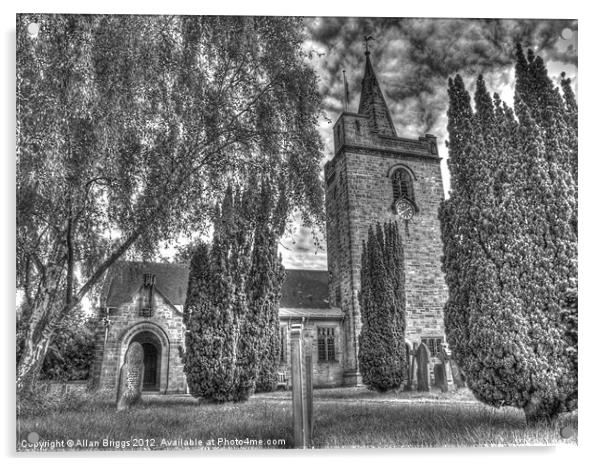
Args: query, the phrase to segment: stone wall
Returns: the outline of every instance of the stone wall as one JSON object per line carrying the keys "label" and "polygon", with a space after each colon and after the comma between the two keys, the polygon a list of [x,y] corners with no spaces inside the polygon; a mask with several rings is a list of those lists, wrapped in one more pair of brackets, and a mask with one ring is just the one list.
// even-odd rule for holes
{"label": "stone wall", "polygon": [[87,380],[82,380],[80,381],[59,382],[57,381],[41,381],[38,385],[40,389],[51,395],[61,395],[74,393],[77,394],[82,394],[89,390],[89,384]]}
{"label": "stone wall", "polygon": [[[105,390],[116,390],[119,371],[129,342],[141,331],[151,331],[158,335],[165,334],[161,339],[163,358],[159,393],[186,393],[186,381],[182,363],[177,346],[184,346],[184,329],[181,312],[167,303],[160,295],[156,295],[153,318],[143,318],[138,315],[137,296],[131,302],[111,311],[111,323],[106,345],[104,343],[104,332],[99,330],[95,366],[93,372],[93,380],[96,387]],[[335,387],[343,384],[343,362],[346,340],[340,321],[335,319],[304,322],[304,336],[311,339],[312,355],[314,370],[314,387]],[[331,327],[335,329],[335,361],[318,361],[318,327]],[[287,349],[286,364],[280,364],[279,370],[285,372],[290,382],[290,339],[287,335],[286,347]],[[288,327],[289,321],[280,323]],[[100,322],[99,329],[103,326]]]}
{"label": "stone wall", "polygon": [[[303,337],[311,341],[313,369],[313,383],[316,388],[341,386],[343,383],[343,357],[345,345],[345,339],[340,322],[335,320],[329,321],[310,321],[304,323]],[[318,327],[331,327],[335,329],[335,361],[318,361]],[[287,333],[286,350],[287,348],[286,363],[280,363],[279,371],[287,373],[287,380],[291,381],[291,359],[290,336],[290,328]]]}
{"label": "stone wall", "polygon": [[186,384],[183,366],[178,348],[184,346],[184,329],[181,310],[168,303],[159,293],[154,293],[153,314],[150,318],[139,316],[138,296],[134,297],[130,302],[110,311],[110,318],[111,322],[106,343],[104,343],[104,331],[99,331],[98,336],[95,366],[93,372],[94,383],[100,389],[116,390],[118,376],[129,342],[140,332],[150,332],[157,337],[161,345],[159,393],[186,393]]}
{"label": "stone wall", "polygon": [[[343,357],[348,383],[354,383],[354,373],[357,374],[357,340],[361,327],[359,300],[362,241],[366,240],[369,226],[377,222],[397,221],[404,244],[406,271],[407,329],[406,338],[413,342],[427,336],[443,336],[443,307],[448,295],[441,267],[442,247],[438,217],[438,208],[444,197],[439,158],[436,149],[436,140],[430,136],[414,140],[379,135],[369,130],[367,118],[363,115],[343,113],[335,125],[335,157],[325,165],[328,257],[328,267],[331,274],[330,300],[344,310],[346,317],[344,323],[348,338]],[[396,167],[403,167],[412,174],[418,212],[407,222],[398,218],[393,211],[393,191],[390,176]]]}

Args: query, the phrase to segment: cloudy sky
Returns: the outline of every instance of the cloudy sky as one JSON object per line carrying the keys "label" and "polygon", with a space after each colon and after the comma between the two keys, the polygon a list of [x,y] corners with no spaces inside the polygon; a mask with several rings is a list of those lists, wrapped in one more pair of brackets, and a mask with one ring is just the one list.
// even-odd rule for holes
{"label": "cloudy sky", "polygon": [[[416,138],[429,132],[437,137],[440,155],[447,159],[446,141],[447,79],[459,72],[472,92],[477,74],[482,73],[491,92],[497,92],[511,106],[513,98],[514,77],[512,53],[518,39],[525,48],[531,48],[546,61],[550,76],[558,83],[563,70],[572,78],[575,91],[578,92],[577,69],[577,20],[542,20],[512,19],[492,20],[412,18],[408,19],[386,18],[331,18],[317,17],[305,19],[308,36],[305,48],[313,52],[312,62],[320,79],[320,88],[326,117],[320,126],[325,145],[324,162],[333,156],[332,126],[344,106],[344,92],[342,71],[346,70],[350,93],[349,111],[357,111],[364,65],[364,36],[371,35],[371,59],[392,115],[399,136]],[[280,248],[286,268],[326,269],[326,242],[322,239],[322,249],[317,249],[310,231],[297,224],[293,234],[282,240]],[[449,177],[445,159],[442,166],[445,191],[449,188]]]}

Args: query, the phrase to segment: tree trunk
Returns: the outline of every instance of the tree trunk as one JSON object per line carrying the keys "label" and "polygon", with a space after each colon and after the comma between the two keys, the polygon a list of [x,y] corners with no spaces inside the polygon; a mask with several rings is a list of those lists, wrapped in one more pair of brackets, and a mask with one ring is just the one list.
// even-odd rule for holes
{"label": "tree trunk", "polygon": [[549,423],[554,421],[558,416],[558,410],[553,408],[550,404],[545,402],[537,397],[533,397],[523,409],[525,414],[527,426],[531,426],[543,423]]}
{"label": "tree trunk", "polygon": [[27,338],[17,369],[17,376],[16,381],[18,393],[32,390],[41,370],[43,362],[54,333],[51,329],[45,328],[41,333],[39,337],[34,340],[33,338]]}
{"label": "tree trunk", "polygon": [[140,235],[143,229],[141,228],[133,233],[129,238],[102,263],[91,277],[74,296],[66,298],[62,274],[62,265],[53,267],[49,272],[42,296],[34,302],[27,326],[28,330],[25,336],[24,347],[17,366],[17,392],[30,391],[39,374],[48,349],[52,341],[56,327],[72,309],[80,303],[82,299],[100,279],[108,268],[121,257]]}
{"label": "tree trunk", "polygon": [[26,324],[27,330],[24,337],[23,347],[17,367],[16,381],[17,387],[17,392],[30,391],[33,387],[33,383],[39,374],[46,354],[56,327],[57,307],[63,303],[59,297],[57,305],[57,299],[62,288],[63,268],[60,262],[46,269],[46,276],[39,294],[32,303]]}

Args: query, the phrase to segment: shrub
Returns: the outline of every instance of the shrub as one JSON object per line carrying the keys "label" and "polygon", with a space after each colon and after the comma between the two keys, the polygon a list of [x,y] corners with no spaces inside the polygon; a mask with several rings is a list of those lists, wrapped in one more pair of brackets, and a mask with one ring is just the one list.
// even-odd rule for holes
{"label": "shrub", "polygon": [[88,379],[90,370],[94,360],[96,340],[97,322],[95,318],[79,317],[79,314],[69,319],[64,326],[56,330],[54,339],[48,351],[41,370],[41,379],[57,381],[75,381]]}

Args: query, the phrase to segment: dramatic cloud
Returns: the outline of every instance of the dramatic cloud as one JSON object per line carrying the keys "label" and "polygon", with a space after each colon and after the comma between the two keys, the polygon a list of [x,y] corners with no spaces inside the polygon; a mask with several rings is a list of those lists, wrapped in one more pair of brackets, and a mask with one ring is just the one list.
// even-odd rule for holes
{"label": "dramatic cloud", "polygon": [[[333,156],[332,125],[345,106],[342,71],[346,71],[350,93],[349,111],[357,111],[364,67],[364,36],[369,35],[375,39],[370,44],[372,61],[399,135],[414,138],[429,133],[438,137],[440,154],[445,159],[448,155],[444,144],[447,137],[447,79],[458,73],[463,76],[468,87],[472,90],[477,74],[483,74],[490,91],[499,93],[503,100],[512,105],[514,80],[513,51],[517,41],[544,58],[552,78],[558,82],[560,73],[566,71],[577,91],[577,20],[569,20],[382,18],[306,18],[308,37],[305,47],[313,52],[312,62],[320,78],[320,91],[324,98],[325,118],[320,127],[325,146],[324,162]],[[286,248],[281,248],[286,267],[294,268],[327,268],[323,250],[317,253],[311,236],[308,231],[299,228],[297,234],[286,240]],[[445,190],[450,186],[445,160],[442,165]]]}
{"label": "dramatic cloud", "polygon": [[439,19],[417,18],[408,19],[388,18],[308,18],[306,22],[309,38],[307,48],[315,51],[314,63],[321,79],[321,91],[324,96],[325,111],[332,121],[344,108],[342,71],[346,70],[351,92],[350,111],[357,108],[364,62],[364,35],[371,35],[374,39],[370,44],[373,62],[399,133],[404,136],[416,137],[425,133],[432,133],[444,140],[446,134],[441,122],[447,107],[447,78],[460,72],[469,81],[480,73],[486,75],[495,91],[511,84],[514,46],[517,41],[532,49],[547,62],[558,62],[571,75],[576,75],[577,55],[577,23],[573,20],[503,20]]}

